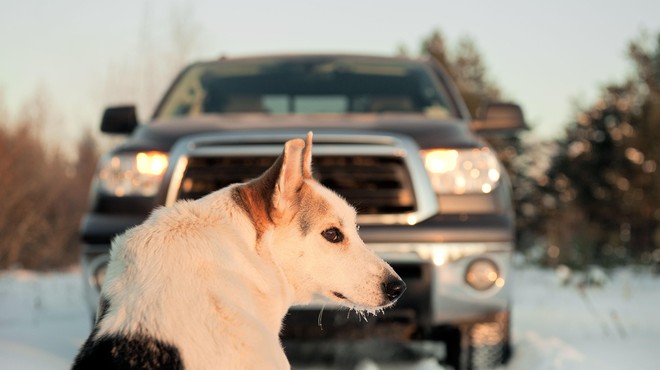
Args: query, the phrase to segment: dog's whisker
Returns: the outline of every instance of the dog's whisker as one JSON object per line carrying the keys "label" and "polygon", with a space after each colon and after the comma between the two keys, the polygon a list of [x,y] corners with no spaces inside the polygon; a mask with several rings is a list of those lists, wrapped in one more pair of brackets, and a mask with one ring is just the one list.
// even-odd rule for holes
{"label": "dog's whisker", "polygon": [[318,326],[320,327],[321,331],[323,330],[322,321],[322,316],[325,305],[324,303],[321,307],[317,321]]}

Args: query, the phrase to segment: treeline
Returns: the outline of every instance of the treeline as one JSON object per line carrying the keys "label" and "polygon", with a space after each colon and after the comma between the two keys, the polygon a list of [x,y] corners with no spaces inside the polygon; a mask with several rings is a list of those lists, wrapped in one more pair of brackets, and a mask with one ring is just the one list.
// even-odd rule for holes
{"label": "treeline", "polygon": [[660,167],[660,47],[660,34],[654,37],[639,37],[628,45],[628,56],[635,73],[619,83],[614,83],[603,88],[600,96],[595,102],[579,111],[574,121],[567,125],[565,136],[556,141],[557,149],[549,169],[539,179],[539,193],[547,200],[541,216],[548,220],[543,231],[549,246],[547,258],[551,261],[560,261],[578,265],[617,265],[625,263],[651,264],[660,268]]}
{"label": "treeline", "polygon": [[87,203],[89,184],[95,170],[98,154],[96,142],[91,134],[86,134],[71,148],[56,144],[45,136],[43,107],[34,106],[24,110],[17,119],[11,119],[5,108],[0,113],[0,269],[23,268],[44,270],[69,266],[78,262],[79,254],[78,228]]}
{"label": "treeline", "polygon": [[[80,249],[78,232],[81,218],[87,208],[89,188],[101,150],[99,141],[106,142],[90,132],[81,135],[61,134],[63,124],[57,120],[59,114],[50,96],[38,88],[33,95],[26,100],[15,118],[8,110],[0,89],[0,270],[18,268],[46,270],[66,267],[79,262]],[[98,101],[123,103],[127,100],[136,102],[145,112],[154,106],[161,92],[181,68],[190,61],[200,50],[203,27],[194,18],[194,8],[187,6],[174,6],[169,9],[169,23],[164,26],[169,36],[164,43],[155,42],[154,32],[162,32],[163,28],[150,22],[151,18],[145,16],[141,28],[145,31],[137,38],[139,53],[136,60],[118,60],[111,56],[104,77],[97,81],[99,93]],[[151,14],[156,10],[146,6],[144,14]],[[81,136],[71,140],[70,136]]]}

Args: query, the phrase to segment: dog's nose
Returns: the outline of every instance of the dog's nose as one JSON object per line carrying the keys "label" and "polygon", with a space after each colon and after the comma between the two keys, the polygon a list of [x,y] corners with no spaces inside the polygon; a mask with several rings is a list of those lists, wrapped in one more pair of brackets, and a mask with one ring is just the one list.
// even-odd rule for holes
{"label": "dog's nose", "polygon": [[404,292],[406,289],[406,284],[401,280],[397,278],[392,278],[387,282],[383,284],[383,291],[386,297],[392,302],[396,301]]}

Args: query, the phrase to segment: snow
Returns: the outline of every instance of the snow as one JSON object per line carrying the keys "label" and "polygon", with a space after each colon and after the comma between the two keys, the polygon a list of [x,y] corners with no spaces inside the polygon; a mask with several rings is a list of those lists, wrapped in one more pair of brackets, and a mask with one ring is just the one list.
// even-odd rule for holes
{"label": "snow", "polygon": [[[620,369],[624,368],[647,369],[658,369],[657,352],[660,335],[660,316],[657,311],[660,300],[660,278],[649,274],[635,273],[629,268],[613,274],[600,286],[584,286],[579,279],[572,279],[567,286],[551,272],[531,269],[518,272],[516,281],[513,318],[514,339],[516,355],[508,367],[514,369]],[[597,281],[602,281],[601,273],[596,273]]]}
{"label": "snow", "polygon": [[79,347],[90,331],[89,315],[84,307],[82,297],[82,279],[79,271],[54,274],[40,274],[24,271],[16,271],[0,275],[0,369],[22,369],[26,370],[57,369],[68,369]]}
{"label": "snow", "polygon": [[[657,369],[660,328],[660,277],[627,268],[606,276],[602,271],[596,272],[598,285],[585,285],[582,277],[565,269],[554,271],[523,267],[516,272],[512,323],[513,327],[514,355],[509,364],[501,370],[602,370],[632,368],[637,370]],[[0,369],[52,370],[68,369],[78,349],[90,332],[90,315],[85,309],[82,298],[83,281],[78,270],[44,274],[27,271],[13,271],[0,273]],[[438,370],[443,368],[430,359],[407,365],[379,364],[364,358],[354,370],[382,370],[393,369]]]}

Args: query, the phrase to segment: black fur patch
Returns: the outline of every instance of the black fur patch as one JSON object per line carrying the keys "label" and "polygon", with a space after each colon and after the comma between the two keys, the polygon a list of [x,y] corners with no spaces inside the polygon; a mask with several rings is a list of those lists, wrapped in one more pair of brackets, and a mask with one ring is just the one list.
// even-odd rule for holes
{"label": "black fur patch", "polygon": [[84,345],[75,360],[72,370],[158,370],[183,370],[183,364],[178,350],[173,346],[143,335],[136,335],[126,336],[115,335],[106,336],[93,340],[91,336]]}
{"label": "black fur patch", "polygon": [[135,334],[128,336],[117,335],[103,336],[94,340],[99,329],[99,323],[105,316],[109,308],[109,303],[107,299],[101,298],[99,316],[92,332],[78,354],[71,370],[154,370],[158,369],[165,370],[182,370],[183,366],[179,352],[175,347],[145,335]]}

